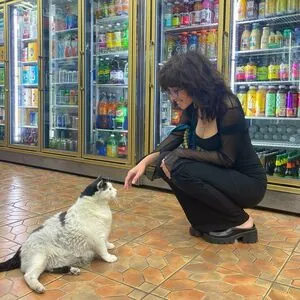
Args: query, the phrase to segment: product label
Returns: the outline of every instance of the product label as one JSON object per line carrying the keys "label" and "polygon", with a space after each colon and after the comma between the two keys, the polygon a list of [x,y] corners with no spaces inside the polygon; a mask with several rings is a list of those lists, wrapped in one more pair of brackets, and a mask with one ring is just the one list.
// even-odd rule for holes
{"label": "product label", "polygon": [[119,157],[123,157],[127,156],[127,147],[125,146],[118,146],[117,151]]}
{"label": "product label", "polygon": [[268,80],[268,67],[264,66],[260,67],[258,67],[257,70],[257,80],[260,81],[264,81]]}
{"label": "product label", "polygon": [[276,117],[285,117],[286,115],[286,93],[277,93],[276,100]]}
{"label": "product label", "polygon": [[164,18],[165,27],[172,27],[172,14],[165,14],[165,20]]}
{"label": "product label", "polygon": [[266,106],[265,111],[266,109],[265,115],[268,117],[275,117],[276,109],[276,94],[274,93],[270,93],[268,92],[266,96]]}
{"label": "product label", "polygon": [[236,69],[236,80],[239,81],[245,81],[245,67],[243,66],[238,66]]}

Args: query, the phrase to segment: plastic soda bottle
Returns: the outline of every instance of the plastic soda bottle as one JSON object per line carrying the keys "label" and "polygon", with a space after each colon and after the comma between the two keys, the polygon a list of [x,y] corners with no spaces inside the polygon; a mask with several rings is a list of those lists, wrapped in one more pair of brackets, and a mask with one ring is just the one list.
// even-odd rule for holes
{"label": "plastic soda bottle", "polygon": [[180,15],[180,22],[181,26],[189,26],[191,24],[191,20],[189,10],[189,2],[188,0],[184,0],[184,1],[181,14]]}
{"label": "plastic soda bottle", "polygon": [[188,49],[188,34],[187,32],[183,32],[180,37],[181,45],[181,53],[186,53]]}
{"label": "plastic soda bottle", "polygon": [[198,49],[201,54],[206,55],[207,43],[207,39],[206,30],[201,30],[198,34]]}
{"label": "plastic soda bottle", "polygon": [[105,52],[107,50],[106,39],[106,34],[104,26],[99,26],[98,41],[98,48],[100,52]]}
{"label": "plastic soda bottle", "polygon": [[123,15],[128,15],[129,7],[129,0],[122,0],[122,7]]}
{"label": "plastic soda bottle", "polygon": [[168,28],[172,27],[172,18],[173,4],[171,2],[167,2],[165,6],[164,17],[164,25],[167,29]]}
{"label": "plastic soda bottle", "polygon": [[216,43],[217,41],[217,33],[216,29],[212,29],[208,31],[207,36],[207,53],[206,53],[208,58],[215,58],[217,55]]}
{"label": "plastic soda bottle", "polygon": [[212,4],[211,0],[203,0],[202,3],[202,8],[200,12],[201,18],[200,24],[211,24],[213,21],[213,2]]}
{"label": "plastic soda bottle", "polygon": [[120,23],[116,23],[113,34],[113,48],[117,50],[121,50],[122,46],[122,39],[121,34],[122,36]]}
{"label": "plastic soda bottle", "polygon": [[98,103],[97,109],[96,126],[98,128],[103,129],[107,129],[108,127],[108,108],[107,97],[105,92],[104,91],[101,95],[100,99]]}
{"label": "plastic soda bottle", "polygon": [[110,92],[108,99],[107,111],[108,119],[108,128],[111,129],[115,129],[115,125],[116,109],[116,95],[111,93]]}
{"label": "plastic soda bottle", "polygon": [[106,44],[108,51],[111,51],[112,50],[114,45],[113,41],[114,39],[112,26],[110,23],[107,27],[106,36]]}
{"label": "plastic soda bottle", "polygon": [[117,151],[117,157],[122,158],[127,158],[128,152],[128,145],[127,138],[125,134],[121,134],[121,137],[119,141],[118,140]]}
{"label": "plastic soda bottle", "polygon": [[196,31],[192,31],[192,34],[190,39],[189,48],[190,51],[195,51],[197,50],[198,42],[197,32]]}
{"label": "plastic soda bottle", "polygon": [[115,136],[114,134],[111,134],[107,142],[106,151],[108,157],[117,157],[117,145],[116,141]]}
{"label": "plastic soda bottle", "polygon": [[173,27],[179,27],[180,25],[180,3],[179,1],[175,1],[173,7],[172,24]]}
{"label": "plastic soda bottle", "polygon": [[118,16],[122,15],[123,11],[122,4],[122,0],[115,0],[114,3],[115,1],[114,5],[115,15]]}
{"label": "plastic soda bottle", "polygon": [[124,97],[120,97],[118,104],[116,106],[116,110],[115,127],[117,129],[124,129],[124,124],[125,118],[127,115],[127,106],[124,100]]}
{"label": "plastic soda bottle", "polygon": [[124,23],[121,34],[121,45],[124,50],[128,49],[128,24],[126,23]]}

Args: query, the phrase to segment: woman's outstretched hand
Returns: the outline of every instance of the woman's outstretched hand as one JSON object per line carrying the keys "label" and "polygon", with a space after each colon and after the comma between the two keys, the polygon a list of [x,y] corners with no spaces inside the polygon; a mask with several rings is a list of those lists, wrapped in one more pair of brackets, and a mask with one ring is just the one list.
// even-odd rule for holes
{"label": "woman's outstretched hand", "polygon": [[160,166],[168,179],[171,179],[170,171],[168,169],[165,163],[165,159],[163,159]]}
{"label": "woman's outstretched hand", "polygon": [[135,167],[128,171],[127,175],[125,179],[124,186],[125,189],[128,189],[131,185],[136,183],[140,177],[144,174],[146,168],[146,164],[142,163],[137,164]]}

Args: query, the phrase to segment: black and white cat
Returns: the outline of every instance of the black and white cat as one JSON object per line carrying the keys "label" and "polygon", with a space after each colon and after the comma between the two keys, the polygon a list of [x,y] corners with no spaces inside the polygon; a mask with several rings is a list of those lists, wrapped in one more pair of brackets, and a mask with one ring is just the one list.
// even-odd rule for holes
{"label": "black and white cat", "polygon": [[92,261],[95,256],[100,256],[105,262],[115,262],[118,258],[114,255],[109,254],[108,249],[113,249],[114,245],[108,242],[108,237],[110,233],[112,220],[112,214],[108,202],[116,198],[117,192],[111,183],[101,178],[97,178],[93,183],[86,187],[74,205],[70,207],[67,211],[59,213],[46,220],[43,225],[33,231],[25,242],[18,250],[16,254],[9,260],[0,264],[0,271],[7,271],[20,267],[24,273],[24,278],[29,287],[39,293],[45,292],[45,287],[39,282],[38,278],[44,271],[70,273],[77,275],[81,272],[78,267],[87,264]]}

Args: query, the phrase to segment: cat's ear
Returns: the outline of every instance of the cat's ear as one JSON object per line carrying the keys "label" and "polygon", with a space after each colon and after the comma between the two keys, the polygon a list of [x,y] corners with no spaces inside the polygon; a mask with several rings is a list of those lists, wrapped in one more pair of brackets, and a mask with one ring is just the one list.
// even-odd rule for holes
{"label": "cat's ear", "polygon": [[99,182],[97,184],[97,190],[101,190],[103,187],[104,182],[102,178],[101,178]]}

